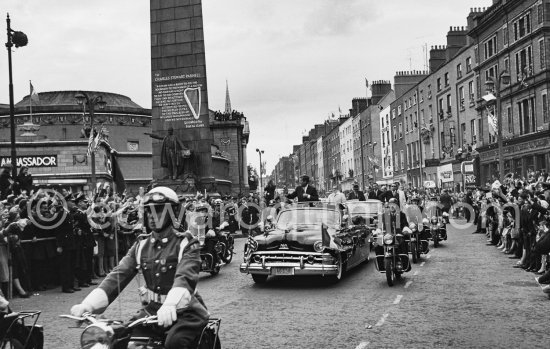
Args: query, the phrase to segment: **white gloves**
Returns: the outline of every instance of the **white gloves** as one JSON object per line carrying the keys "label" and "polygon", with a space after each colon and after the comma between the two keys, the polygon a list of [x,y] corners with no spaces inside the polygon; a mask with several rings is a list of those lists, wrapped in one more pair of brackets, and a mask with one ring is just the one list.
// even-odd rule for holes
{"label": "white gloves", "polygon": [[75,316],[80,317],[85,313],[91,313],[93,309],[92,308],[90,305],[84,304],[77,304],[72,307],[70,311],[71,315]]}
{"label": "white gloves", "polygon": [[176,309],[176,305],[170,304],[168,304],[164,303],[157,312],[158,322],[159,326],[168,327],[170,326],[176,321],[177,317]]}

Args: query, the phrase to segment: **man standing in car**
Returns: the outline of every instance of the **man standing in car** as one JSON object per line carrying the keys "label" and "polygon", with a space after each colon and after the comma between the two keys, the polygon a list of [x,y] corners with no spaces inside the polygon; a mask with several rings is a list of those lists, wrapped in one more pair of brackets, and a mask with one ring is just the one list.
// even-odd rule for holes
{"label": "man standing in car", "polygon": [[297,198],[299,203],[300,202],[319,201],[319,197],[316,188],[309,184],[310,181],[309,176],[303,174],[301,186],[298,186],[293,193],[287,195],[287,199],[292,199]]}

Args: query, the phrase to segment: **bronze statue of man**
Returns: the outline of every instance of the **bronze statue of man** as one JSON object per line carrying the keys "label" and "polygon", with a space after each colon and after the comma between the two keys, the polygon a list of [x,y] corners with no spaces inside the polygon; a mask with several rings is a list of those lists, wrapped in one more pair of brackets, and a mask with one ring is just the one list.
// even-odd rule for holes
{"label": "bronze statue of man", "polygon": [[190,153],[189,149],[186,147],[178,137],[174,135],[174,130],[171,126],[168,130],[168,134],[164,137],[149,133],[144,133],[153,138],[158,139],[163,141],[161,151],[161,166],[167,168],[169,173],[169,177],[174,180],[183,172],[183,161],[184,157],[188,157]]}

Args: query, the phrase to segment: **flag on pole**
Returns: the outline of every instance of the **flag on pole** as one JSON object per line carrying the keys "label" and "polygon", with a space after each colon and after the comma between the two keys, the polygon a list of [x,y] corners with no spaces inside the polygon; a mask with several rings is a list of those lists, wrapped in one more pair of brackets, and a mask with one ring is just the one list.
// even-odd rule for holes
{"label": "flag on pole", "polygon": [[29,81],[30,83],[30,100],[35,102],[39,102],[39,96],[35,89],[34,88],[31,81]]}
{"label": "flag on pole", "polygon": [[90,129],[90,132],[88,144],[88,148],[87,155],[90,156],[91,156],[92,152],[95,148],[94,141],[94,128]]}
{"label": "flag on pole", "polygon": [[114,185],[115,184],[116,191],[120,196],[126,189],[125,180],[122,172],[118,163],[117,157],[114,151],[111,151],[111,174],[113,181]]}
{"label": "flag on pole", "polygon": [[497,123],[497,119],[493,112],[488,107],[487,109],[488,117],[489,133],[493,136],[495,136],[497,134],[497,130],[498,126]]}

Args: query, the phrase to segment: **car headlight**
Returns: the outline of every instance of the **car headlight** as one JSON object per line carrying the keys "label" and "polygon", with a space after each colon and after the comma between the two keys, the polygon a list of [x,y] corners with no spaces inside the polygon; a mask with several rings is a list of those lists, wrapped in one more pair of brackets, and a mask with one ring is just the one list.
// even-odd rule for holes
{"label": "car headlight", "polygon": [[318,241],[314,243],[313,247],[316,252],[322,252],[324,249],[324,245],[323,247],[322,241]]}
{"label": "car headlight", "polygon": [[80,341],[82,349],[107,349],[109,348],[113,338],[114,332],[112,328],[102,323],[96,323],[89,326],[82,332]]}
{"label": "car headlight", "polygon": [[393,235],[389,234],[385,234],[383,239],[384,243],[384,244],[388,245],[391,245],[393,242]]}

